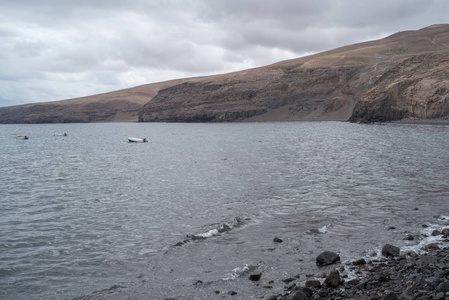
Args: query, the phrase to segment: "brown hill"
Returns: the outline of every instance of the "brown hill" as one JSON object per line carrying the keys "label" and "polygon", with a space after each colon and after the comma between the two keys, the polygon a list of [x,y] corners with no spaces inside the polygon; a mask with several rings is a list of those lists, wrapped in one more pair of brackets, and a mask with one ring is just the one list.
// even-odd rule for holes
{"label": "brown hill", "polygon": [[104,94],[69,100],[0,108],[0,123],[84,122],[115,121],[150,121],[185,122],[202,122],[246,120],[252,121],[265,120],[346,120],[368,122],[416,118],[421,119],[447,117],[449,113],[448,103],[449,79],[449,24],[432,26],[416,31],[401,32],[380,40],[356,44],[301,58],[279,62],[268,66],[220,75],[176,80],[146,85]]}

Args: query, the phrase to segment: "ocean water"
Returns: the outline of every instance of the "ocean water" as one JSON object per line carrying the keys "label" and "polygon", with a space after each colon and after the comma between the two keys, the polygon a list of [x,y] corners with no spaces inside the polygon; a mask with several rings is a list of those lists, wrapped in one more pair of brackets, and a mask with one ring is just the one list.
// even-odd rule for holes
{"label": "ocean water", "polygon": [[[306,275],[325,272],[329,269],[315,267],[315,258],[320,252],[328,250],[339,253],[343,262],[379,253],[385,243],[395,244],[403,250],[419,251],[424,244],[441,241],[430,234],[432,230],[449,226],[449,126],[393,124],[365,125],[340,122],[175,124],[153,123],[46,124],[38,125],[0,125],[0,299],[204,299],[227,299],[229,291],[236,291],[235,299],[257,299],[282,292],[285,284],[280,280],[297,275],[305,281]],[[149,143],[127,143],[127,137],[146,137]],[[257,284],[247,279],[251,273],[263,273]],[[416,236],[414,241],[403,240],[408,233]],[[15,139],[16,135],[28,135],[28,140]],[[283,243],[273,243],[275,237],[282,239]]]}

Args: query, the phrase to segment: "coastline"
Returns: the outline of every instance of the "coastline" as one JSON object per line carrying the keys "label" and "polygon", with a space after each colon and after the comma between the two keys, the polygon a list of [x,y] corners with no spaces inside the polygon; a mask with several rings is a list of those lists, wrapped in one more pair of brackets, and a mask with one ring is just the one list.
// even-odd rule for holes
{"label": "coastline", "polygon": [[[413,251],[405,251],[399,255],[386,252],[380,257],[377,256],[368,261],[363,258],[342,264],[337,264],[329,274],[318,274],[303,283],[298,279],[284,279],[289,284],[285,286],[285,293],[278,295],[271,295],[265,299],[272,300],[337,299],[356,299],[360,300],[377,299],[391,300],[400,299],[406,300],[417,299],[428,300],[432,299],[443,300],[449,299],[449,226],[440,232],[432,234],[441,235],[441,242],[428,244],[421,249],[425,252],[418,254]],[[385,245],[387,248],[392,245]]]}

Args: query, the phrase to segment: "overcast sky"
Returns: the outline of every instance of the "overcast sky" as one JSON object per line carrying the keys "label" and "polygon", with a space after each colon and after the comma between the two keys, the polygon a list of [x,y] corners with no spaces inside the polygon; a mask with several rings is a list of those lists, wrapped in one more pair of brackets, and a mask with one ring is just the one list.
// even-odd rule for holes
{"label": "overcast sky", "polygon": [[382,38],[399,31],[419,29],[434,24],[449,23],[449,0],[439,0],[250,0],[79,0],[75,1],[53,0],[5,0],[0,2],[0,106],[66,99],[111,91],[143,84],[173,79],[223,73],[271,64],[278,61],[320,52],[349,44]]}

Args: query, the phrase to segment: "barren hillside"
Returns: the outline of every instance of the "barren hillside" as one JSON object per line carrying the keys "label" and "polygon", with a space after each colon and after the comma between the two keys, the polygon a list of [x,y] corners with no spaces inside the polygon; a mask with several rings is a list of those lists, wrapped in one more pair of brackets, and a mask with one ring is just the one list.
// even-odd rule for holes
{"label": "barren hillside", "polygon": [[268,66],[220,75],[182,79],[145,85],[123,90],[88,97],[59,101],[0,108],[0,123],[88,122],[115,121],[172,122],[260,121],[267,120],[346,120],[366,122],[411,119],[447,118],[449,111],[448,103],[449,79],[449,24],[431,26],[420,30],[401,32],[380,40],[351,45],[309,56],[280,62]]}

